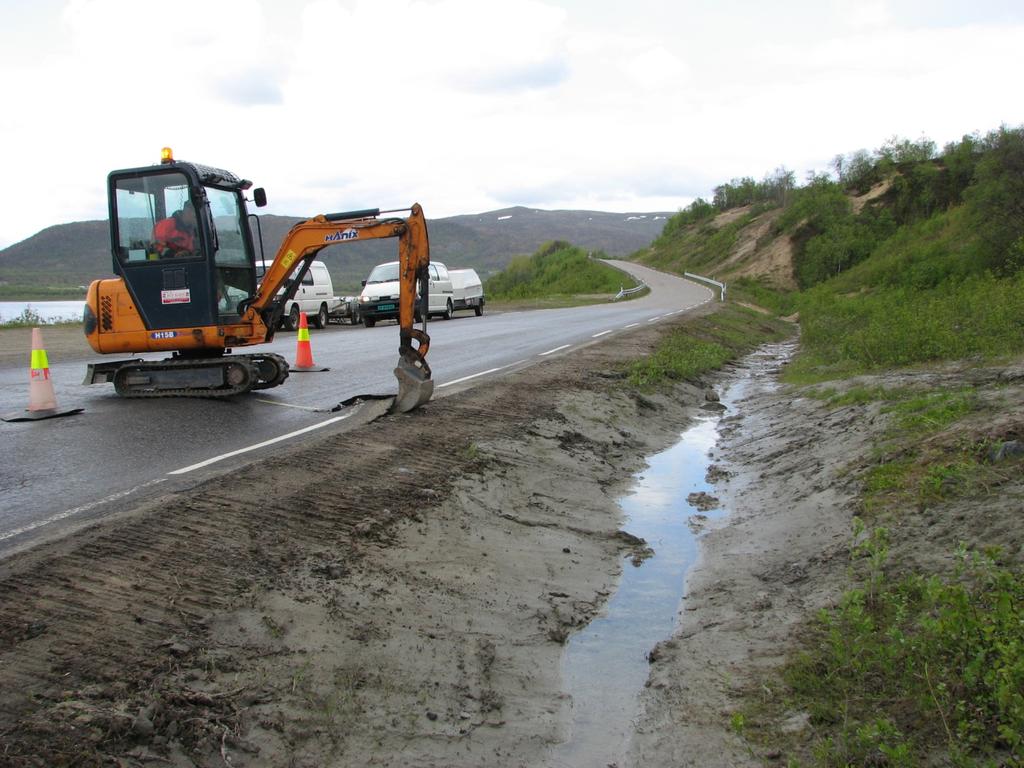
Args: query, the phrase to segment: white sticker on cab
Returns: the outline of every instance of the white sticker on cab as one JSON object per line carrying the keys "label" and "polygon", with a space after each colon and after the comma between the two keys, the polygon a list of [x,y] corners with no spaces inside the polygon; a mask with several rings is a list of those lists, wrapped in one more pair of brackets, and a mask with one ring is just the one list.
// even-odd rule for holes
{"label": "white sticker on cab", "polygon": [[161,292],[161,304],[169,304],[190,303],[190,289],[163,290]]}

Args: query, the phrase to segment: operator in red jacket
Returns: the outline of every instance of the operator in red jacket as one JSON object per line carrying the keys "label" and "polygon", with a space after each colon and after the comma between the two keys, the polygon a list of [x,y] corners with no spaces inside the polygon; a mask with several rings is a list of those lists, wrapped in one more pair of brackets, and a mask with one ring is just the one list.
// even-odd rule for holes
{"label": "operator in red jacket", "polygon": [[171,216],[156,223],[153,232],[153,238],[156,244],[155,249],[160,258],[188,257],[194,254],[198,246],[198,238],[196,214],[193,206],[190,202],[186,201],[180,210],[175,212]]}

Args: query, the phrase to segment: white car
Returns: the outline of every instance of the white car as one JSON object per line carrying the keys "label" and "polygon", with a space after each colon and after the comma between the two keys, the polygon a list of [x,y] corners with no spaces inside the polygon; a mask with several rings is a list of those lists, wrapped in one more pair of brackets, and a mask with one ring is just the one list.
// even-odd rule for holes
{"label": "white car", "polygon": [[453,288],[453,305],[455,310],[468,309],[473,309],[477,316],[482,316],[485,301],[481,278],[471,267],[465,269],[450,269],[449,274]]}
{"label": "white car", "polygon": [[[359,298],[359,315],[366,327],[373,327],[378,320],[389,319],[398,319],[400,286],[399,281],[399,261],[394,261],[378,265],[372,271],[363,285]],[[450,320],[454,309],[453,287],[447,268],[443,263],[431,261],[428,267],[429,277],[428,290],[429,306],[428,315],[439,315]],[[422,307],[417,306],[417,316],[422,312]]]}
{"label": "white car", "polygon": [[[335,310],[339,301],[334,295],[332,279],[326,265],[321,261],[314,260],[311,264],[295,294],[286,307],[282,316],[282,326],[290,330],[297,330],[300,322],[300,313],[305,312],[311,325],[317,328],[326,328],[331,311]],[[261,281],[266,271],[273,263],[268,261],[257,261],[257,280]]]}

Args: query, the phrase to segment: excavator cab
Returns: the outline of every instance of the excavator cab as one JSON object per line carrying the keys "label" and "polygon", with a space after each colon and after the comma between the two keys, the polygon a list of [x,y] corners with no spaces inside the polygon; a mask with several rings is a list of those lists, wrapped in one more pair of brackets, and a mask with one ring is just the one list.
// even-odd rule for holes
{"label": "excavator cab", "polygon": [[[112,172],[108,179],[113,265],[114,273],[122,278],[147,329],[152,331],[221,325],[238,319],[238,303],[256,292],[255,251],[251,236],[243,191],[252,184],[224,170],[166,159],[161,165]],[[261,193],[257,202],[266,202]]]}

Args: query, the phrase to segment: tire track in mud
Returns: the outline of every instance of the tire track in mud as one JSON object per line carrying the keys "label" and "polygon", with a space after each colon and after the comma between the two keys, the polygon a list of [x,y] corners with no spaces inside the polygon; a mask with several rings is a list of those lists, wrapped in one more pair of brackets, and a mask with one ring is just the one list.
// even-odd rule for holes
{"label": "tire track in mud", "polygon": [[[243,606],[253,590],[292,578],[297,565],[309,559],[351,568],[364,544],[387,545],[388,530],[398,518],[418,514],[448,492],[453,478],[475,462],[470,447],[476,442],[522,431],[527,423],[552,413],[552,403],[574,366],[563,363],[550,375],[516,376],[510,381],[444,398],[413,414],[386,417],[365,428],[324,438],[209,481],[190,492],[159,497],[120,520],[100,524],[63,541],[14,556],[0,566],[0,730],[2,765],[79,763],[82,755],[114,754],[139,730],[133,712],[146,695],[209,639],[208,617]],[[87,702],[93,713],[84,718],[79,702]],[[253,489],[267,489],[254,498]]]}

